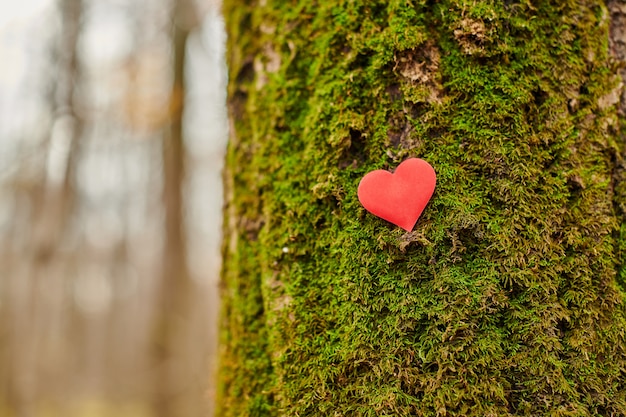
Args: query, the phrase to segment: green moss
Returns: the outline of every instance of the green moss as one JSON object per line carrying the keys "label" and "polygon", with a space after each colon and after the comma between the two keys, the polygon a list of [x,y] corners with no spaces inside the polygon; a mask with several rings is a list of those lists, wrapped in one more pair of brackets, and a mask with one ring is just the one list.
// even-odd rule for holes
{"label": "green moss", "polygon": [[[616,178],[616,158],[623,153],[615,109],[606,98],[618,82],[607,52],[608,16],[601,1],[571,1],[522,3],[486,1],[406,1],[268,2],[261,4],[224,1],[229,31],[230,104],[235,130],[228,157],[227,187],[232,196],[228,203],[225,236],[220,415],[472,416],[503,415],[625,415],[626,399],[623,285],[625,244],[623,185]],[[436,168],[438,179],[435,195],[412,233],[407,233],[365,212],[355,194],[362,175],[375,168],[392,169],[409,155],[424,158]]]}

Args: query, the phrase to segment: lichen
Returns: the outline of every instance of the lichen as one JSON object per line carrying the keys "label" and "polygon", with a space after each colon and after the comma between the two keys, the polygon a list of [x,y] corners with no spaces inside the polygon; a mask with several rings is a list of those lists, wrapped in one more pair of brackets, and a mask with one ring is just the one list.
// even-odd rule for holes
{"label": "lichen", "polygon": [[[226,178],[229,196],[224,247],[222,344],[219,405],[221,416],[269,415],[422,416],[626,415],[626,356],[624,295],[626,242],[621,128],[616,114],[621,82],[608,51],[608,22],[605,5],[599,1],[506,2],[453,0],[433,1],[370,0],[263,2],[224,0],[229,35],[230,107],[234,133],[229,147]],[[426,159],[437,170],[437,190],[413,231],[409,234],[365,212],[355,194],[361,176],[373,169],[391,169],[410,155]]]}

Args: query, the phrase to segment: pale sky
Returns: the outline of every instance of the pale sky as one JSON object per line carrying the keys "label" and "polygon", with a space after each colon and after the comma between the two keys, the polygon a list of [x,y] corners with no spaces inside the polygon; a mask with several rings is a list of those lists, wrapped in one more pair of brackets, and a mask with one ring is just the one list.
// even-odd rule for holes
{"label": "pale sky", "polygon": [[0,84],[11,82],[15,82],[17,78],[22,71],[25,64],[23,55],[20,51],[25,32],[29,29],[33,22],[50,12],[53,7],[53,0],[21,0],[17,1],[7,0],[0,0]]}
{"label": "pale sky", "polygon": [[0,31],[2,31],[8,26],[12,24],[18,24],[22,21],[27,20],[33,16],[44,11],[53,4],[53,0],[21,0],[19,1],[5,0],[0,1]]}
{"label": "pale sky", "polygon": [[40,77],[36,77],[37,71],[45,61],[46,43],[50,38],[56,23],[52,17],[54,10],[54,0],[0,0],[0,179],[11,170],[18,145],[16,138],[19,137],[25,126],[43,126],[34,122],[46,116],[41,99],[37,95],[40,91]]}

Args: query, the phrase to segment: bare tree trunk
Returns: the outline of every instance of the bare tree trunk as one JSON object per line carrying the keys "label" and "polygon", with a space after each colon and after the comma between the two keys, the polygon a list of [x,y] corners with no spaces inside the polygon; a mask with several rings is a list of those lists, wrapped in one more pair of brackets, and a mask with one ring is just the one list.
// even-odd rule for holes
{"label": "bare tree trunk", "polygon": [[173,82],[170,105],[170,125],[164,134],[163,153],[163,202],[165,210],[165,240],[160,291],[155,320],[154,358],[157,371],[155,381],[154,405],[155,415],[163,417],[172,417],[180,414],[180,397],[185,381],[181,379],[181,368],[174,360],[182,345],[184,330],[188,323],[190,310],[188,304],[191,284],[187,261],[184,194],[186,153],[183,132],[183,119],[185,96],[185,54],[188,36],[195,23],[189,18],[193,15],[192,2],[177,0],[174,4],[174,16],[172,40],[173,66]]}
{"label": "bare tree trunk", "polygon": [[48,302],[56,304],[63,295],[62,291],[48,292],[48,298],[42,298],[41,294],[51,288],[63,290],[62,275],[54,272],[53,263],[71,217],[74,197],[73,183],[75,166],[82,127],[82,121],[75,108],[76,84],[80,77],[80,68],[77,51],[83,5],[81,0],[62,0],[59,5],[62,22],[62,33],[58,50],[58,79],[55,85],[54,106],[54,123],[57,128],[52,130],[48,145],[48,152],[52,153],[61,146],[63,155],[58,155],[60,163],[55,174],[45,177],[44,183],[32,185],[27,198],[32,211],[30,220],[31,230],[25,256],[17,264],[9,278],[9,333],[11,366],[10,366],[8,387],[12,405],[17,416],[22,417],[34,416],[39,381],[37,376],[47,348],[41,343],[52,319]]}

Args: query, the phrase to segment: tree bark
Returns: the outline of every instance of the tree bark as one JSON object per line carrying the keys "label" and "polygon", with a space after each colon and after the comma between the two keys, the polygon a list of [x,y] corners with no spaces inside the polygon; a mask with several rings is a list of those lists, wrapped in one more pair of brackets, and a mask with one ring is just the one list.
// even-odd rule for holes
{"label": "tree bark", "polygon": [[[424,416],[626,415],[626,357],[624,291],[626,241],[623,122],[618,114],[623,88],[618,55],[608,46],[623,42],[611,20],[620,4],[589,0],[524,2],[410,1],[281,2],[268,0],[242,2],[224,1],[229,39],[231,141],[227,158],[219,415]],[[372,169],[392,169],[408,157],[422,157],[436,169],[438,180],[435,194],[412,232],[407,233],[365,212],[355,195],[360,178]]]}
{"label": "tree bark", "polygon": [[186,383],[182,378],[181,365],[175,361],[177,353],[181,351],[183,330],[185,326],[189,326],[189,305],[191,285],[187,261],[187,250],[185,226],[185,206],[184,201],[186,149],[184,141],[183,120],[186,89],[185,76],[187,40],[195,23],[189,19],[193,15],[192,2],[184,0],[174,0],[171,42],[172,49],[173,79],[171,96],[169,124],[164,132],[163,151],[163,194],[164,218],[164,242],[162,272],[158,297],[153,338],[153,358],[157,377],[154,382],[153,412],[155,416],[170,417],[184,414],[182,401]]}
{"label": "tree bark", "polygon": [[[66,146],[57,178],[42,173],[46,183],[37,183],[25,189],[25,200],[32,211],[29,220],[31,227],[21,232],[27,234],[24,252],[13,268],[5,267],[2,274],[7,291],[5,311],[0,331],[6,338],[7,362],[0,365],[6,374],[6,386],[9,410],[17,417],[35,416],[42,388],[48,381],[42,381],[41,375],[44,361],[57,357],[49,352],[59,352],[59,346],[43,346],[46,330],[51,327],[50,304],[59,303],[60,293],[47,291],[47,299],[42,300],[37,297],[45,288],[63,288],[63,277],[55,273],[55,267],[61,246],[70,226],[75,207],[75,171],[80,155],[80,144],[84,122],[78,110],[77,98],[82,72],[78,49],[84,5],[82,0],[63,0],[58,2],[60,22],[62,30],[54,52],[57,59],[55,63],[56,84],[50,97],[54,123],[66,123],[67,130],[61,134]],[[54,152],[53,148],[60,146],[52,131],[45,146],[48,153]],[[63,364],[54,364],[46,368],[55,370]],[[14,236],[19,240],[22,236]]]}

